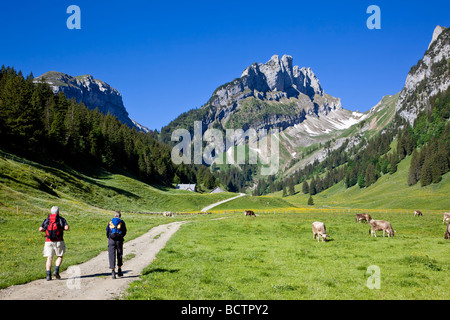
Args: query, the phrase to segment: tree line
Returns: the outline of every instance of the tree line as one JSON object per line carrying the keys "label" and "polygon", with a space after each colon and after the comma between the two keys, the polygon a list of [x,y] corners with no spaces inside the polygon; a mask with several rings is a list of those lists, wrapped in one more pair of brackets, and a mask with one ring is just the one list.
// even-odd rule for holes
{"label": "tree line", "polygon": [[111,170],[116,169],[123,169],[134,174],[147,183],[167,185],[171,183],[193,183],[207,181],[208,186],[212,186],[215,181],[210,171],[192,165],[175,165],[171,159],[171,149],[166,145],[159,142],[154,132],[146,134],[121,123],[115,116],[87,108],[83,103],[77,103],[75,99],[69,99],[61,92],[54,94],[47,83],[34,83],[33,73],[26,77],[13,68],[2,66],[0,73],[0,147],[31,158],[46,159],[63,162],[73,166],[84,164],[91,164]]}
{"label": "tree line", "polygon": [[408,126],[408,130],[404,132],[405,139],[410,139],[418,146],[407,155],[412,154],[408,177],[407,178],[408,185],[412,186],[418,183],[422,186],[440,182],[444,174],[450,171],[450,121],[450,86],[445,92],[441,92],[432,99],[430,103],[430,108],[420,113],[416,119],[412,128]]}

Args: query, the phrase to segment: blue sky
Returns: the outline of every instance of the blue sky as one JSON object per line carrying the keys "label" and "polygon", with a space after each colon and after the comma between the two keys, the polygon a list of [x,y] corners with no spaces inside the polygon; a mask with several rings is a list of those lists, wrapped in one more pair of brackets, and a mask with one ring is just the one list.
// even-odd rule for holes
{"label": "blue sky", "polygon": [[[159,129],[187,110],[200,107],[209,99],[215,88],[240,76],[243,70],[253,62],[266,63],[273,54],[293,56],[294,66],[311,67],[319,79],[325,92],[340,98],[345,109],[366,111],[377,103],[384,95],[397,93],[402,89],[409,69],[421,59],[430,42],[435,25],[450,26],[450,1],[444,1],[281,1],[120,1],[105,1],[53,0],[49,1],[1,1],[0,36],[0,63],[38,76],[50,70],[63,72],[73,76],[89,74],[110,84],[122,93],[124,103],[132,119],[152,129]],[[74,4],[81,8],[81,30],[70,30],[66,27],[67,7]],[[370,30],[366,27],[367,7],[374,4],[381,8],[381,30]]]}

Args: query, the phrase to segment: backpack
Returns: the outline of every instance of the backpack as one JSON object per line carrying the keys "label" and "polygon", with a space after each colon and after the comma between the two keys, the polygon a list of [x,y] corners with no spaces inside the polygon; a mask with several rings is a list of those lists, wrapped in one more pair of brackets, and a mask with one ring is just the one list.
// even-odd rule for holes
{"label": "backpack", "polygon": [[50,214],[48,218],[49,222],[46,230],[46,234],[47,238],[51,241],[60,241],[62,240],[63,230],[61,226],[60,219],[59,215],[54,214]]}
{"label": "backpack", "polygon": [[121,219],[119,218],[113,218],[109,223],[110,233],[109,235],[110,239],[117,240],[121,240],[122,238],[122,232],[121,228],[122,226]]}

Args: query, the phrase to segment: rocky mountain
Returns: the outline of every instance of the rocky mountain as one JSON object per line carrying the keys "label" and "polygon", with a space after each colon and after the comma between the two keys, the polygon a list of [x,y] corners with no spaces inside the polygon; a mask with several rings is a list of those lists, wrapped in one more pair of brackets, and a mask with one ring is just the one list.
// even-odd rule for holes
{"label": "rocky mountain", "polygon": [[433,33],[432,39],[426,52],[421,60],[416,65],[412,67],[407,76],[405,84],[400,94],[396,107],[396,111],[412,125],[417,116],[420,111],[429,108],[429,98],[435,95],[439,92],[445,91],[450,85],[450,28],[437,26]]}
{"label": "rocky mountain", "polygon": [[[325,93],[318,78],[310,68],[302,68],[293,65],[293,58],[287,54],[281,57],[274,55],[267,63],[255,63],[244,69],[240,77],[217,88],[207,103],[199,109],[194,109],[182,114],[161,130],[161,139],[170,144],[172,130],[183,128],[193,132],[194,121],[202,121],[202,128],[205,132],[208,128],[229,129],[267,129],[276,128],[280,131],[279,140],[279,150],[280,171],[285,173],[288,168],[313,161],[317,158],[311,156],[311,149],[318,150],[319,146],[333,140],[333,147],[343,143],[344,138],[339,138],[345,130],[363,121],[368,115],[347,110],[342,107],[340,99]],[[255,152],[265,158],[264,150],[254,150],[250,147],[248,152]],[[222,155],[218,154],[216,159],[221,159]],[[264,136],[259,139],[264,143]],[[225,150],[227,155],[231,150]],[[313,153],[316,157],[324,158]]]}
{"label": "rocky mountain", "polygon": [[95,79],[90,75],[85,75],[73,77],[61,72],[50,71],[34,79],[35,82],[43,81],[48,83],[51,87],[54,93],[63,92],[68,99],[75,98],[77,102],[83,102],[88,108],[93,109],[98,108],[100,112],[107,114],[109,113],[116,116],[122,122],[132,128],[134,127],[141,131],[147,132],[150,130],[129,118],[128,112],[124,106],[121,93],[117,90],[101,80]]}
{"label": "rocky mountain", "polygon": [[[252,128],[256,130],[261,129],[277,128],[281,130],[311,122],[310,130],[317,130],[313,133],[317,136],[331,131],[348,128],[352,124],[359,121],[361,114],[350,112],[342,108],[340,99],[325,93],[318,78],[310,68],[301,68],[293,65],[293,58],[287,54],[281,57],[274,55],[267,63],[254,63],[245,69],[240,77],[217,88],[207,103],[199,109],[194,109],[181,115],[161,130],[163,141],[169,142],[172,129],[181,128],[192,130],[194,121],[202,121],[203,131],[211,127],[226,129],[245,129]],[[312,124],[313,119],[320,119],[323,125]],[[307,129],[299,127],[299,131]]]}
{"label": "rocky mountain", "polygon": [[246,128],[251,127],[255,129],[275,127],[283,129],[305,121],[307,115],[313,116],[326,115],[331,112],[342,110],[340,99],[325,94],[317,77],[310,68],[301,68],[293,65],[293,60],[291,56],[285,55],[280,59],[278,55],[273,55],[269,61],[263,64],[254,63],[242,72],[241,77],[216,89],[205,107],[208,111],[203,119],[205,125],[209,126],[214,123],[218,123],[225,128]]}

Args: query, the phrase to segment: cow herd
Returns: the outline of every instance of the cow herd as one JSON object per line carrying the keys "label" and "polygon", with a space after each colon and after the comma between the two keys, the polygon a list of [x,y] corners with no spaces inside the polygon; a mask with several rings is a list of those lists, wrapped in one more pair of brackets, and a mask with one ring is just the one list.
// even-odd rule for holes
{"label": "cow herd", "polygon": [[[391,223],[387,221],[381,220],[374,220],[369,214],[363,213],[357,213],[356,216],[356,223],[361,223],[361,221],[365,221],[370,224],[369,234],[376,237],[376,231],[383,231],[383,238],[387,232],[388,237],[393,237],[396,232],[392,227]],[[317,238],[318,243],[322,238],[322,242],[325,242],[328,236],[326,232],[326,228],[324,223],[316,221],[312,223],[312,231],[314,240]],[[444,213],[443,223],[447,223],[446,231],[444,237],[446,239],[450,239],[450,213]],[[245,216],[252,216],[256,217],[255,213],[250,210],[245,210],[244,213]],[[423,213],[419,210],[415,210],[414,216],[423,216]]]}

